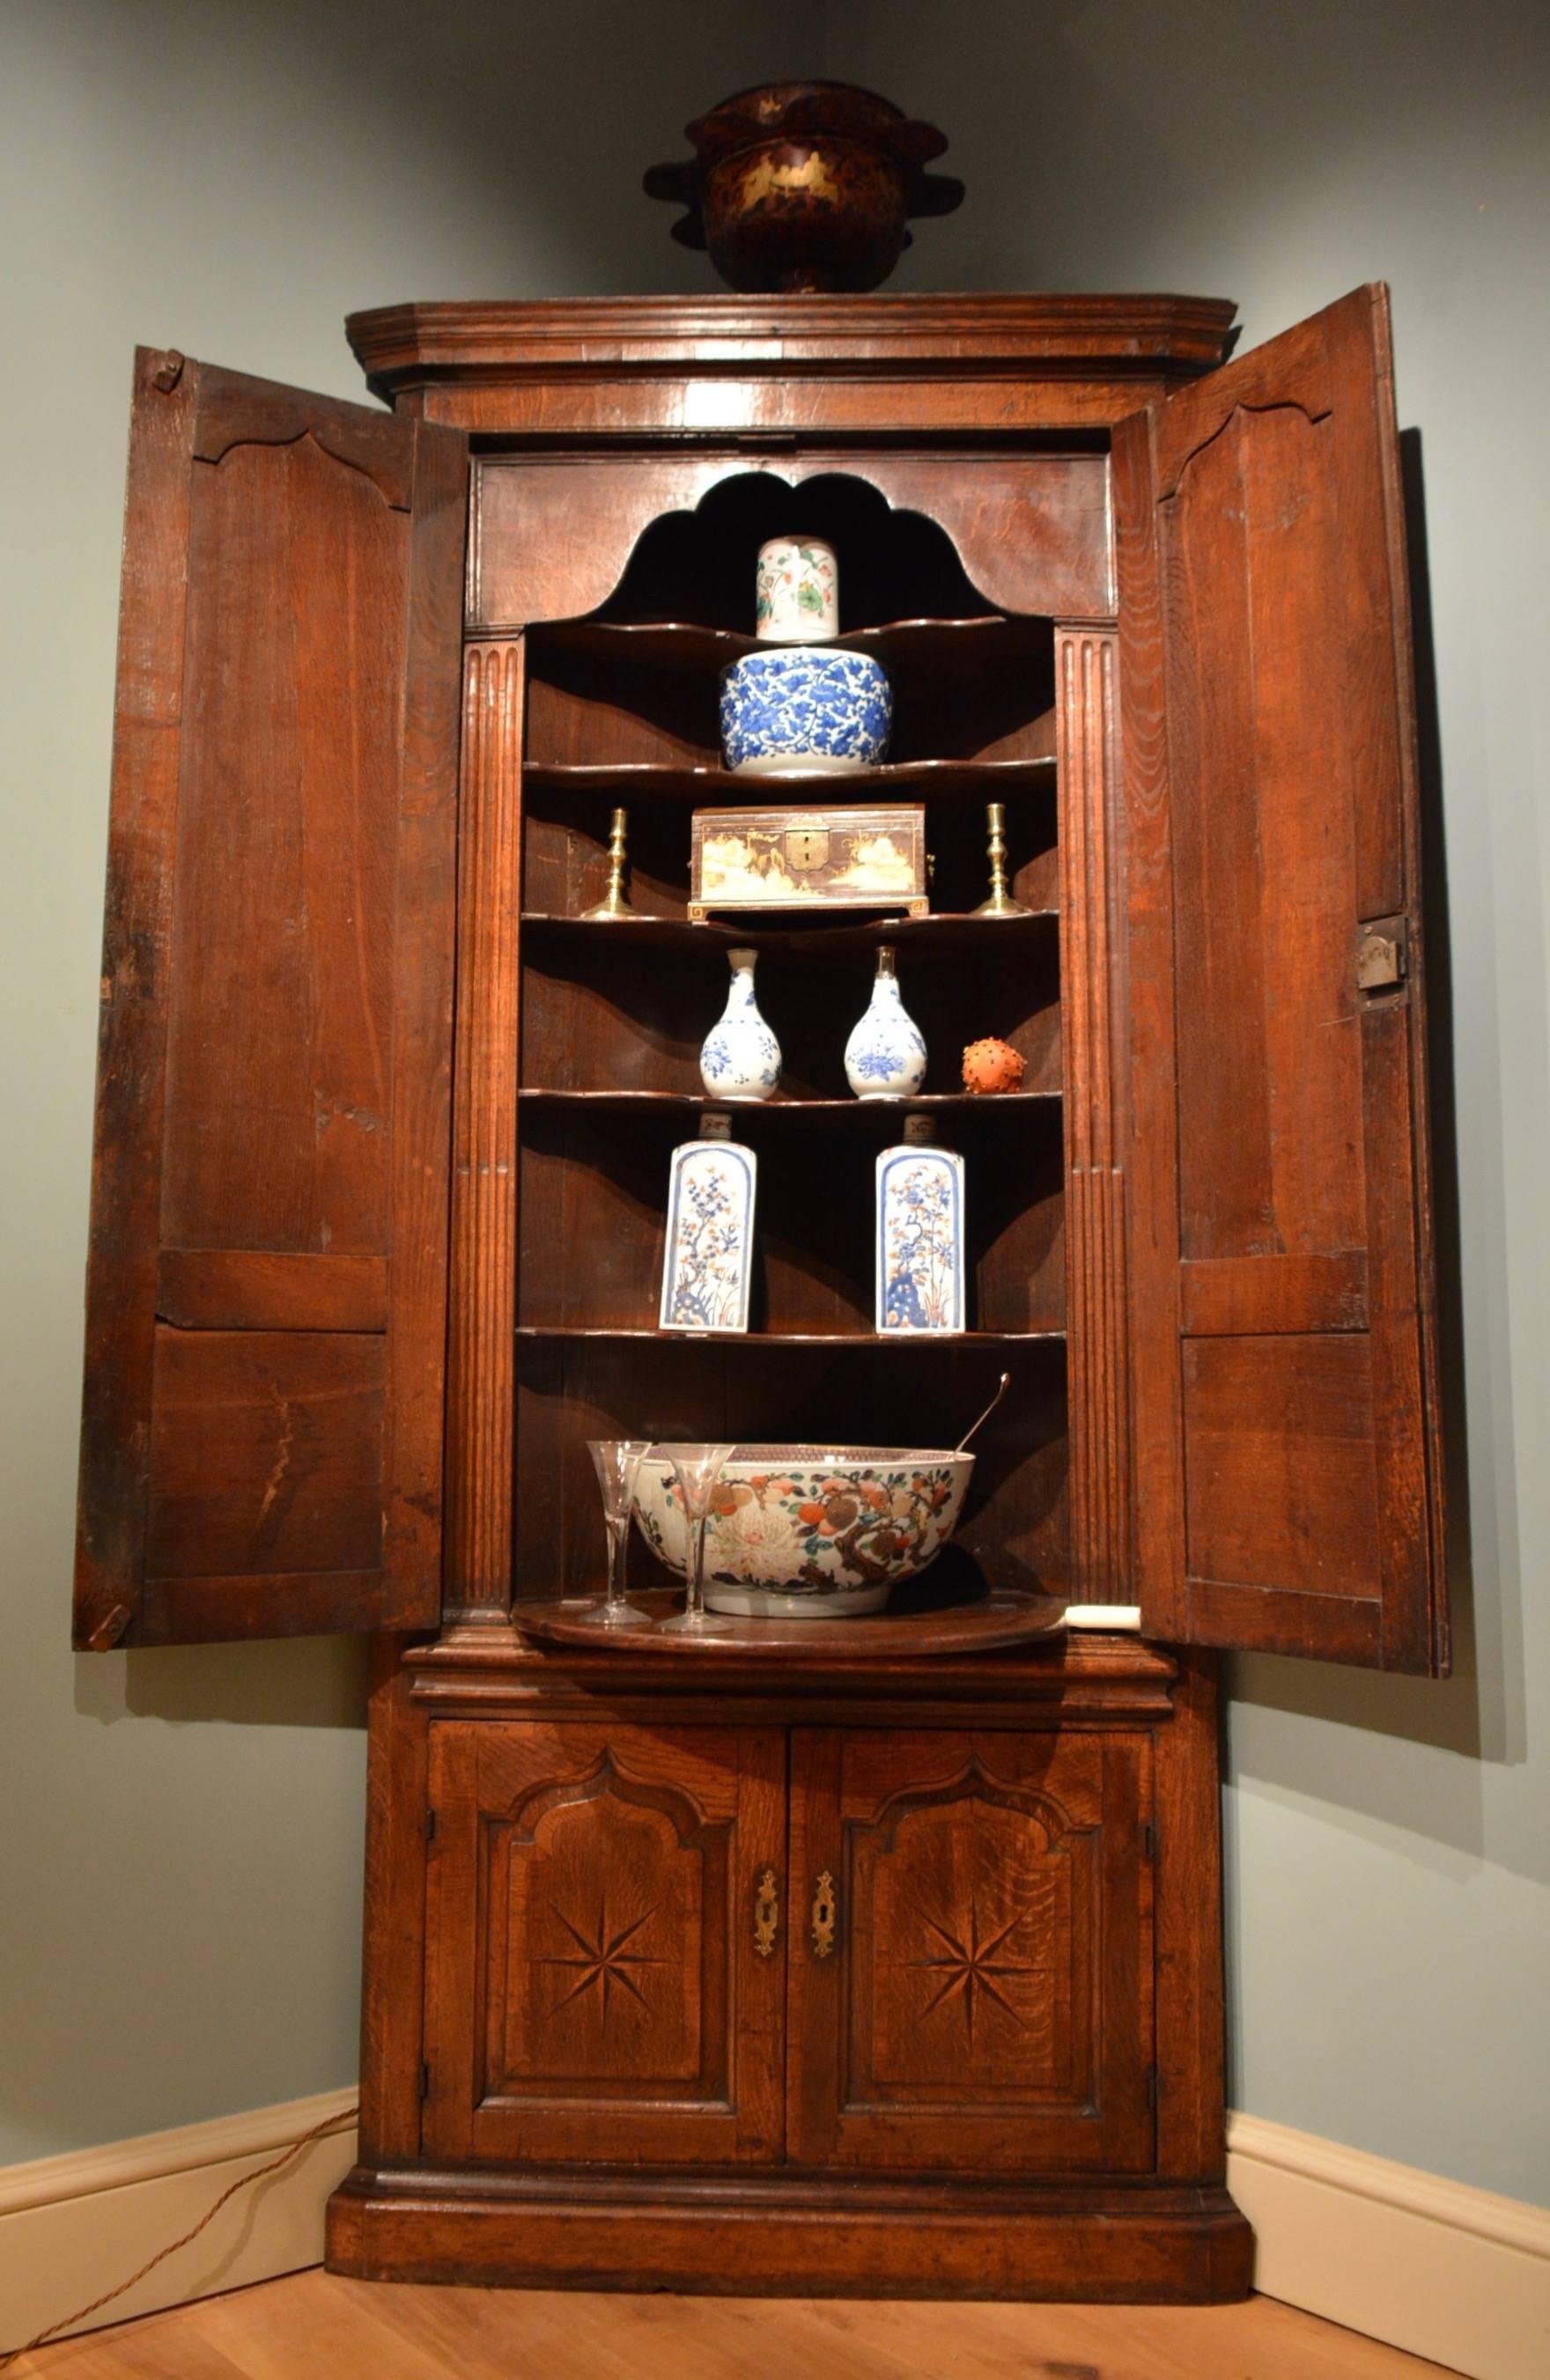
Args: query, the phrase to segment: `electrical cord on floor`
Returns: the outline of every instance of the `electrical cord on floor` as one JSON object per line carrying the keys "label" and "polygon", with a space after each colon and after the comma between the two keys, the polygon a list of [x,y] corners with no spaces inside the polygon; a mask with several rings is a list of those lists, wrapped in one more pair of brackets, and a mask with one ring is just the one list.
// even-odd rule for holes
{"label": "electrical cord on floor", "polygon": [[313,2142],[341,2131],[358,2121],[359,2107],[353,2107],[328,2116],[271,2161],[229,2184],[193,2228],[155,2253],[130,2277],[87,2305],[53,2323],[22,2345],[0,2351],[0,2373],[22,2356],[31,2353],[62,2332],[70,2329],[128,2292],[165,2260],[199,2238],[232,2197],[250,2185],[283,2169]]}

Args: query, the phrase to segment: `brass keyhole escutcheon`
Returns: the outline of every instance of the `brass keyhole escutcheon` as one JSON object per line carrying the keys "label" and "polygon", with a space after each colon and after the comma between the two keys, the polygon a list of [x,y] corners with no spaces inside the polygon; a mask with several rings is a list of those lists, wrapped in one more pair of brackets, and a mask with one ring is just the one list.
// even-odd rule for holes
{"label": "brass keyhole escutcheon", "polygon": [[826,1959],[834,1951],[837,1914],[837,1898],[833,1875],[826,1870],[816,1877],[811,1914],[811,1938],[813,1956],[818,1959]]}
{"label": "brass keyhole escutcheon", "polygon": [[774,1953],[778,1934],[780,1911],[777,1877],[773,1868],[766,1867],[757,1880],[755,1888],[754,1928],[754,1948],[757,1955],[766,1959]]}
{"label": "brass keyhole escutcheon", "polygon": [[830,837],[827,830],[809,829],[787,830],[785,839],[786,856],[791,868],[799,873],[810,872],[824,866],[829,859]]}

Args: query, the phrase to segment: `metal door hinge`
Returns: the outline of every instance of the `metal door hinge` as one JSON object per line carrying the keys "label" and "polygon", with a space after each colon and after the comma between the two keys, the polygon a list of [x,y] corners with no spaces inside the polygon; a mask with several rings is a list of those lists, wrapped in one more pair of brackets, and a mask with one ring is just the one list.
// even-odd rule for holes
{"label": "metal door hinge", "polygon": [[1155,2113],[1157,2109],[1159,2097],[1159,2080],[1157,2069],[1153,2066],[1148,2069],[1146,2079],[1146,2095],[1149,2111]]}
{"label": "metal door hinge", "polygon": [[1356,986],[1360,991],[1377,991],[1394,989],[1405,980],[1408,973],[1408,921],[1403,916],[1397,916],[1365,922],[1358,929],[1355,959]]}
{"label": "metal door hinge", "polygon": [[1141,1833],[1143,1857],[1150,1862],[1155,1862],[1158,1846],[1158,1833],[1155,1822],[1146,1821],[1141,1823]]}
{"label": "metal door hinge", "polygon": [[427,1843],[433,1841],[436,1836],[437,1817],[433,1808],[427,1808],[425,1813],[424,1834]]}

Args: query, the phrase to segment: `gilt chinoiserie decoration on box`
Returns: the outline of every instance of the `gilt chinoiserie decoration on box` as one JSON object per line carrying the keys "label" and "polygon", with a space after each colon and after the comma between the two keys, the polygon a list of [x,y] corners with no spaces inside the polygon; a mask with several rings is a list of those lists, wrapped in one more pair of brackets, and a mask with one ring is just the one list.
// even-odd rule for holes
{"label": "gilt chinoiserie decoration on box", "polygon": [[897,909],[913,917],[928,914],[924,807],[915,804],[893,806],[696,809],[692,817],[689,916],[695,921],[726,911],[813,908]]}

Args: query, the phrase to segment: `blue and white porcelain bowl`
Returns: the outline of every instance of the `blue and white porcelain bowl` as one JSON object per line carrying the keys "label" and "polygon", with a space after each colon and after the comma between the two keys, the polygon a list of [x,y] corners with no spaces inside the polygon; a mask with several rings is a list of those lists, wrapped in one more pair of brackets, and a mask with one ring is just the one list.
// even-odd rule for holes
{"label": "blue and white porcelain bowl", "polygon": [[888,674],[871,654],[808,646],[772,650],[747,654],[722,672],[720,724],[727,769],[751,773],[790,770],[845,771],[877,764],[886,753],[892,721],[893,697]]}

